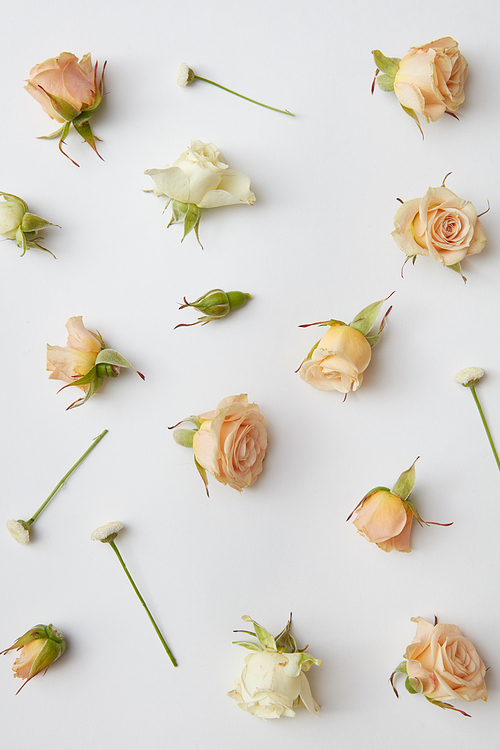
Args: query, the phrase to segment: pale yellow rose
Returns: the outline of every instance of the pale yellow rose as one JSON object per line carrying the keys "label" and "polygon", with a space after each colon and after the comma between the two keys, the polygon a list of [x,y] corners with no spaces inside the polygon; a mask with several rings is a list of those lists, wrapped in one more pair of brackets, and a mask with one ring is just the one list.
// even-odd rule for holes
{"label": "pale yellow rose", "polygon": [[193,437],[193,447],[196,460],[220,482],[240,491],[254,483],[262,470],[262,464],[265,457],[267,442],[266,422],[257,404],[249,404],[247,394],[224,398],[215,410],[199,416],[201,426]]}
{"label": "pale yellow rose", "polygon": [[459,50],[457,42],[448,36],[425,45],[411,48],[407,55],[400,60],[398,69],[394,78],[394,92],[402,105],[434,122],[446,112],[454,112],[464,100],[464,85],[467,75],[467,62]]}
{"label": "pale yellow rose", "polygon": [[371,359],[371,347],[366,338],[361,332],[350,326],[341,324],[331,326],[318,344],[310,359],[303,361],[299,371],[300,377],[314,388],[325,391],[337,391],[344,393],[357,390],[362,383],[363,375]]}
{"label": "pale yellow rose", "polygon": [[27,209],[26,205],[19,199],[12,200],[15,196],[5,197],[5,194],[0,193],[2,199],[0,202],[0,234],[8,239],[15,240],[18,228],[21,226],[22,221]]}
{"label": "pale yellow rose", "polygon": [[407,649],[405,654],[407,674],[413,684],[418,686],[417,692],[421,692],[431,700],[438,700],[459,698],[466,701],[487,700],[487,692],[484,680],[486,669],[484,664],[470,640],[463,636],[459,628],[455,625],[443,624],[433,625],[421,617],[411,618],[417,625],[417,633],[412,643]]}
{"label": "pale yellow rose", "polygon": [[[89,52],[80,60],[73,54],[64,52],[55,58],[50,58],[40,64],[35,65],[30,72],[30,79],[25,88],[41,105],[46,113],[53,119],[61,122],[70,121],[84,110],[91,108],[96,102],[96,98],[100,99],[99,86],[96,81],[94,69]],[[55,102],[51,97],[62,100],[62,104]]]}
{"label": "pale yellow rose", "polygon": [[395,549],[401,552],[411,552],[409,541],[413,517],[413,513],[403,500],[386,489],[380,489],[368,495],[363,501],[353,522],[359,533],[369,541],[374,543],[384,551],[389,552]]}
{"label": "pale yellow rose", "polygon": [[203,209],[235,204],[253,204],[256,196],[250,190],[250,178],[244,174],[231,169],[223,162],[219,149],[213,144],[195,140],[185,152],[169,167],[162,169],[150,169],[144,172],[153,178],[155,196],[164,196],[183,204],[193,204]]}
{"label": "pale yellow rose", "polygon": [[486,236],[473,204],[459,197],[443,185],[436,188],[429,188],[424,197],[406,201],[398,210],[394,218],[395,230],[392,235],[397,245],[410,257],[418,255],[429,256],[447,266],[454,266],[467,256],[480,253],[486,244]]}
{"label": "pale yellow rose", "polygon": [[[98,353],[106,347],[99,334],[94,334],[86,329],[83,324],[81,315],[70,318],[67,322],[68,338],[66,347],[47,345],[47,370],[51,372],[48,379],[55,379],[74,384],[75,380],[88,373],[95,364]],[[90,385],[78,385],[82,390],[87,391]]]}

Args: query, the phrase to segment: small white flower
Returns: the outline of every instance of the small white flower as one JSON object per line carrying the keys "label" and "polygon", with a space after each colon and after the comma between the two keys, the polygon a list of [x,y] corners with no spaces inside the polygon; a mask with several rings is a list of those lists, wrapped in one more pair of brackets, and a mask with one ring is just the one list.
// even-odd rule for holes
{"label": "small white flower", "polygon": [[186,86],[193,81],[194,77],[194,72],[189,67],[186,63],[182,63],[178,71],[177,76],[177,84],[182,87]]}
{"label": "small white flower", "polygon": [[6,523],[7,528],[12,537],[20,544],[25,545],[29,544],[30,540],[30,536],[29,531],[22,524],[22,523],[16,520],[8,520]]}
{"label": "small white flower", "polygon": [[120,530],[124,528],[124,524],[118,521],[116,522],[111,522],[99,527],[92,532],[91,536],[91,540],[96,541],[102,541],[114,534],[116,535]]}
{"label": "small white flower", "polygon": [[471,368],[466,368],[458,372],[454,377],[454,381],[457,383],[465,386],[474,381],[480,380],[485,374],[483,369],[475,367],[469,367]]}

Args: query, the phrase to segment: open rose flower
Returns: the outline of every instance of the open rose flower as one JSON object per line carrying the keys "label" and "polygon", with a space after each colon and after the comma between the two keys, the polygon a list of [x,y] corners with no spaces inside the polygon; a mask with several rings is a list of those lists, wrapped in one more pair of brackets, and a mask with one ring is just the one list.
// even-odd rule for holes
{"label": "open rose flower", "polygon": [[315,345],[298,369],[300,377],[314,388],[325,391],[336,391],[346,394],[359,388],[363,380],[363,375],[371,360],[371,349],[378,341],[385,324],[385,320],[391,309],[388,309],[383,318],[378,333],[372,336],[367,335],[374,325],[385,300],[381,300],[363,309],[349,325],[337,320],[331,320],[300,326],[307,327],[312,325],[329,326],[328,331]]}
{"label": "open rose flower", "polygon": [[388,553],[394,549],[401,552],[411,552],[410,543],[410,534],[414,516],[420,525],[440,525],[447,526],[452,524],[440,524],[423,521],[410,498],[415,482],[415,461],[409,469],[401,474],[391,491],[385,487],[378,487],[370,491],[361,501],[347,519],[348,520],[356,513],[353,523],[357,529],[359,534]]}
{"label": "open rose flower", "polygon": [[423,197],[406,201],[397,211],[394,219],[395,229],[392,235],[399,248],[415,262],[417,255],[428,256],[461,274],[461,262],[465,257],[480,253],[486,244],[486,237],[480,220],[472,203],[460,198],[443,184],[441,187],[429,188]]}
{"label": "open rose flower", "polygon": [[21,637],[10,647],[0,653],[5,654],[16,648],[20,653],[13,666],[14,677],[26,680],[17,693],[34,677],[39,673],[48,669],[50,665],[64,653],[66,645],[64,636],[51,624],[47,626],[43,625],[35,626]]}
{"label": "open rose flower", "polygon": [[320,707],[313,698],[308,681],[304,673],[314,664],[321,666],[322,662],[305,653],[298,651],[291,632],[291,617],[282,633],[275,638],[266,630],[248,616],[243,616],[244,621],[253,623],[258,643],[243,641],[234,642],[252,651],[245,659],[245,666],[240,677],[235,682],[232,691],[227,694],[235,700],[240,708],[250,714],[262,719],[276,719],[282,716],[295,717],[294,708],[302,703],[312,715],[317,715]]}
{"label": "open rose flower", "polygon": [[97,65],[93,66],[90,53],[84,55],[80,61],[73,53],[64,52],[55,58],[50,58],[32,68],[30,72],[30,78],[25,88],[41,105],[45,112],[53,119],[64,124],[62,128],[46,138],[54,138],[60,135],[59,146],[62,153],[67,156],[62,149],[62,144],[69,132],[71,122],[75,129],[99,156],[90,126],[89,119],[101,104],[103,96],[103,81],[104,67],[98,82]]}
{"label": "open rose flower", "polygon": [[462,635],[460,628],[455,625],[431,623],[420,617],[411,619],[417,623],[417,633],[404,655],[405,661],[401,662],[391,677],[391,683],[396,673],[404,673],[407,677],[405,687],[412,694],[421,693],[432,703],[442,708],[458,709],[442,701],[457,698],[466,701],[487,700],[485,681],[486,668],[470,640]]}
{"label": "open rose flower", "polygon": [[454,113],[464,100],[464,86],[467,75],[467,61],[459,50],[458,43],[450,37],[445,37],[418,47],[412,47],[404,58],[387,58],[378,50],[374,51],[375,62],[383,74],[377,78],[380,87],[386,91],[394,91],[404,110],[418,122],[418,115],[424,116],[428,120],[437,121],[445,112]]}
{"label": "open rose flower", "polygon": [[66,324],[68,334],[67,347],[47,345],[47,370],[50,371],[49,379],[61,380],[67,384],[61,390],[72,384],[80,388],[86,393],[84,398],[79,399],[70,405],[68,409],[81,405],[102,387],[105,378],[115,378],[119,375],[121,367],[133,369],[144,380],[143,374],[139,372],[120,354],[113,349],[107,348],[100,334],[88,331],[83,324],[81,316],[70,317]]}
{"label": "open rose flower", "polygon": [[168,204],[172,201],[172,217],[168,226],[174,223],[184,221],[184,234],[182,240],[193,228],[199,243],[198,229],[203,209],[238,204],[247,204],[252,205],[255,201],[255,195],[250,190],[250,178],[246,175],[229,168],[222,159],[219,149],[213,143],[206,143],[196,140],[188,148],[172,165],[163,169],[149,169],[145,173],[153,178],[154,188],[151,192],[158,196],[168,197]]}
{"label": "open rose flower", "polygon": [[195,463],[204,481],[208,493],[206,471],[210,472],[218,481],[239,491],[252,485],[261,472],[267,445],[266,421],[260,412],[258,405],[249,403],[246,394],[224,398],[215,410],[184,420],[193,422],[196,426],[196,430],[179,429],[174,431],[174,440],[184,446],[193,448]]}

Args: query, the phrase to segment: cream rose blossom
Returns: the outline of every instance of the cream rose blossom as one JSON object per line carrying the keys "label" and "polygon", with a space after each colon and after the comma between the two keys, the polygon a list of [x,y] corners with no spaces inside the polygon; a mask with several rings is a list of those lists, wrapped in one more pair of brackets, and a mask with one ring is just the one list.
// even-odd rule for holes
{"label": "cream rose blossom", "polygon": [[246,394],[224,398],[215,410],[184,420],[195,422],[196,430],[179,429],[174,432],[174,438],[179,444],[193,448],[196,465],[205,483],[208,493],[206,471],[210,473],[220,482],[240,491],[252,485],[261,472],[268,442],[267,437],[266,422],[257,404],[249,403]]}
{"label": "cream rose blossom", "polygon": [[391,309],[388,309],[383,318],[378,333],[372,336],[367,335],[373,327],[385,300],[381,300],[363,309],[349,325],[337,320],[332,320],[301,326],[306,327],[312,325],[329,326],[328,331],[312,349],[298,370],[301,378],[315,389],[326,391],[336,391],[346,394],[359,388],[362,383],[364,373],[371,361],[371,349],[378,341],[385,324],[385,320]]}
{"label": "cream rose blossom", "polygon": [[[436,121],[446,112],[453,114],[464,100],[464,86],[467,75],[467,61],[459,50],[458,43],[450,37],[445,37],[418,47],[412,47],[406,56],[401,59],[385,57],[378,49],[373,52],[377,68],[376,80],[383,91],[394,91],[405,112],[414,118],[419,126],[418,115],[424,116],[428,120]],[[379,69],[383,74],[378,76]]]}
{"label": "cream rose blossom", "polygon": [[259,643],[240,641],[234,642],[252,651],[245,659],[245,667],[228,695],[237,702],[239,708],[252,715],[262,719],[276,719],[282,716],[295,717],[295,708],[302,703],[310,713],[317,716],[320,707],[313,698],[308,680],[304,673],[314,664],[321,666],[322,661],[298,650],[291,634],[291,618],[280,635],[275,638],[266,630],[248,616],[243,616],[243,620],[253,623]]}
{"label": "cream rose blossom", "polygon": [[417,633],[412,643],[407,649],[404,656],[405,660],[400,664],[391,677],[391,682],[397,672],[407,675],[406,687],[409,692],[422,694],[431,702],[443,708],[455,708],[442,700],[452,700],[457,698],[469,702],[488,699],[485,681],[486,668],[470,640],[464,636],[456,625],[431,623],[420,617],[411,619],[417,624]]}
{"label": "cream rose blossom", "polygon": [[407,201],[398,209],[394,218],[395,230],[391,233],[397,245],[407,256],[415,261],[417,255],[428,256],[461,274],[461,261],[466,257],[480,253],[486,244],[486,237],[480,220],[472,203],[461,198],[443,185],[439,187],[430,187],[422,198],[418,198]]}
{"label": "cream rose blossom", "polygon": [[199,242],[198,227],[203,209],[238,204],[252,205],[255,201],[255,195],[250,189],[250,178],[246,175],[229,168],[222,159],[219,149],[213,143],[206,143],[196,140],[188,148],[172,165],[163,169],[149,169],[145,173],[153,179],[154,187],[152,191],[155,195],[168,197],[168,203],[172,202],[172,217],[168,227],[173,223],[184,221],[184,238],[193,228]]}
{"label": "cream rose blossom", "polygon": [[6,238],[15,241],[16,245],[22,249],[21,258],[28,248],[36,248],[54,254],[49,250],[38,243],[44,238],[37,236],[38,232],[49,226],[58,226],[30,212],[26,203],[18,196],[0,191],[0,234]]}

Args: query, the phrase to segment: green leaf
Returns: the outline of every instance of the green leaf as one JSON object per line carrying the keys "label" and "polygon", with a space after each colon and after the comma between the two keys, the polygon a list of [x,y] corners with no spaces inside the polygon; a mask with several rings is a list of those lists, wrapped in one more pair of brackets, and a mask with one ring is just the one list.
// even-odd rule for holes
{"label": "green leaf", "polygon": [[395,495],[404,501],[408,498],[412,491],[415,483],[416,474],[415,473],[415,464],[419,457],[417,457],[410,468],[401,474],[391,491]]}
{"label": "green leaf", "polygon": [[385,74],[377,76],[377,83],[380,88],[384,91],[389,92],[394,90],[394,76],[389,74]]}
{"label": "green leaf", "polygon": [[397,72],[399,68],[400,58],[393,58],[387,57],[379,50],[373,50],[372,54],[373,54],[375,63],[378,68],[384,73],[393,75],[394,77]]}
{"label": "green leaf", "polygon": [[276,643],[274,637],[266,629],[261,626],[250,617],[245,615],[241,618],[246,622],[250,622],[254,625],[255,633],[260,643],[264,648],[268,650],[272,650],[276,651]]}

